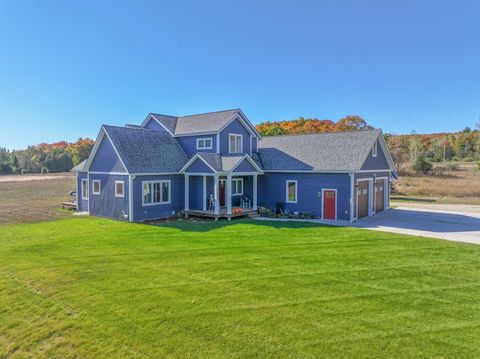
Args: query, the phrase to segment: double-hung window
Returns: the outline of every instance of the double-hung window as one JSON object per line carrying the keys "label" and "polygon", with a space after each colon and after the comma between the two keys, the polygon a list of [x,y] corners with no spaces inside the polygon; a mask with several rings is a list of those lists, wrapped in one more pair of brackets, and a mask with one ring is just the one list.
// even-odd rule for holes
{"label": "double-hung window", "polygon": [[297,181],[295,180],[287,180],[286,183],[286,202],[289,203],[297,203]]}
{"label": "double-hung window", "polygon": [[92,194],[96,195],[100,195],[101,193],[101,181],[99,180],[93,180],[92,183]]}
{"label": "double-hung window", "polygon": [[125,184],[124,181],[115,181],[115,197],[125,198],[123,197],[125,197],[124,184]]}
{"label": "double-hung window", "polygon": [[243,142],[242,140],[243,136],[239,134],[229,134],[229,153],[242,153],[243,151]]}
{"label": "double-hung window", "polygon": [[171,187],[170,189],[171,184],[170,180],[166,180],[162,181],[143,181],[143,205],[167,204],[170,203],[171,191]]}
{"label": "double-hung window", "polygon": [[213,142],[211,137],[207,138],[198,138],[197,141],[197,150],[204,149],[212,149],[213,145]]}
{"label": "double-hung window", "polygon": [[241,179],[232,179],[232,195],[243,195],[243,179],[239,178]]}
{"label": "double-hung window", "polygon": [[83,200],[88,200],[88,180],[86,179],[82,179],[82,185],[81,196]]}

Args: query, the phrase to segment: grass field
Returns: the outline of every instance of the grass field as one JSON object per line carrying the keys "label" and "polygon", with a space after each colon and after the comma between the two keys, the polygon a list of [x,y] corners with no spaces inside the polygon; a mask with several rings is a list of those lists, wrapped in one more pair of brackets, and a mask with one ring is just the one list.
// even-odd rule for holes
{"label": "grass field", "polygon": [[480,357],[480,247],[443,241],[347,228],[322,227],[311,224],[247,221],[192,223],[180,221],[155,226],[134,224],[85,217],[30,224],[0,226],[0,357],[271,357],[313,358],[322,357]]}
{"label": "grass field", "polygon": [[[417,198],[432,199],[438,203],[467,204],[480,205],[480,173],[476,169],[477,163],[458,163],[459,168],[455,170],[447,170],[441,175],[434,176],[430,174],[428,175],[416,174],[411,171],[403,171],[399,178],[395,187],[397,192],[395,196],[400,198]],[[442,165],[436,165],[437,169]]]}
{"label": "grass field", "polygon": [[54,219],[65,218],[68,214],[59,210],[61,202],[69,200],[69,191],[76,191],[75,184],[75,176],[71,173],[65,174],[56,174],[42,175],[38,174],[30,175],[24,175],[0,176],[0,224],[15,223],[22,223],[35,222]]}

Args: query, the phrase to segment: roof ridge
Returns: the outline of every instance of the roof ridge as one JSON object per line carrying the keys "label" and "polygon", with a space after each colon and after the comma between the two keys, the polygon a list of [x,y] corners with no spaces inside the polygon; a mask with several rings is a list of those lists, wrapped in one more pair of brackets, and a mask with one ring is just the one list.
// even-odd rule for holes
{"label": "roof ridge", "polygon": [[176,117],[179,118],[191,117],[195,116],[211,114],[225,112],[234,111],[238,111],[241,109],[237,108],[233,108],[233,109],[222,110],[216,111],[207,112],[203,113],[195,114],[180,116]]}
{"label": "roof ridge", "polygon": [[173,118],[178,119],[178,116],[164,114],[151,112],[150,114],[154,116],[158,115],[159,116],[169,117]]}
{"label": "roof ridge", "polygon": [[354,130],[340,131],[320,132],[316,133],[296,134],[290,134],[271,136],[262,136],[262,140],[265,139],[272,138],[293,137],[309,136],[324,135],[340,134],[349,133],[355,133],[368,132],[381,131],[381,129],[373,128],[375,129],[366,129]]}
{"label": "roof ridge", "polygon": [[161,131],[156,131],[148,128],[142,127],[131,127],[123,126],[111,125],[103,124],[102,127],[109,128],[115,128],[127,130],[131,130],[146,131],[153,133],[158,133],[164,135],[168,135],[170,138],[171,136],[171,135]]}

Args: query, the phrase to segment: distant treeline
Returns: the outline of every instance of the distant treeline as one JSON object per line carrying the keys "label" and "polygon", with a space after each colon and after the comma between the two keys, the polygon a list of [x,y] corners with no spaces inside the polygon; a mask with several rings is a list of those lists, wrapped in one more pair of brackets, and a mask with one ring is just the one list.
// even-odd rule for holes
{"label": "distant treeline", "polygon": [[27,147],[27,149],[10,151],[5,148],[0,148],[0,174],[11,174],[61,172],[65,172],[70,170],[76,165],[87,158],[93,146],[94,140],[87,138],[85,139],[81,138],[73,143],[63,141],[51,144],[41,144]]}
{"label": "distant treeline", "polygon": [[[480,123],[477,123],[477,130],[472,130],[467,127],[463,131],[454,133],[418,134],[414,133],[407,135],[397,135],[386,133],[385,138],[396,166],[399,170],[410,164],[414,169],[420,165],[422,173],[430,167],[423,162],[458,161],[480,161]],[[261,123],[256,126],[257,130],[264,136],[316,133],[368,129],[373,128],[362,117],[355,115],[349,115],[335,122],[327,119],[305,118],[301,117],[295,120],[279,121],[274,122],[270,121]]]}

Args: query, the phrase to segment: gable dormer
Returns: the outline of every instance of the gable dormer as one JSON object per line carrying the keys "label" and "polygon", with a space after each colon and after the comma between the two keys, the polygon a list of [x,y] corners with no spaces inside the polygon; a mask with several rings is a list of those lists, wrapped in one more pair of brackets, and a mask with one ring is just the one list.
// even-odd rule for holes
{"label": "gable dormer", "polygon": [[197,153],[215,153],[223,155],[238,155],[251,154],[257,151],[257,144],[258,140],[261,136],[255,128],[246,117],[241,110],[237,109],[178,117],[150,113],[142,124],[143,127],[157,131],[165,131],[175,137],[189,157],[193,156]]}

